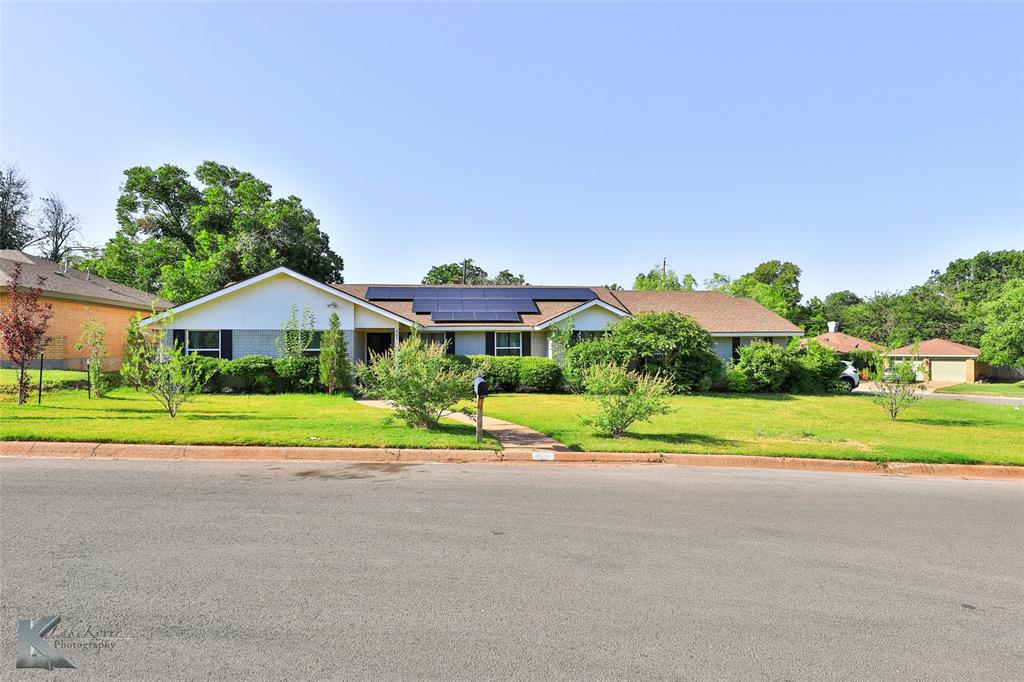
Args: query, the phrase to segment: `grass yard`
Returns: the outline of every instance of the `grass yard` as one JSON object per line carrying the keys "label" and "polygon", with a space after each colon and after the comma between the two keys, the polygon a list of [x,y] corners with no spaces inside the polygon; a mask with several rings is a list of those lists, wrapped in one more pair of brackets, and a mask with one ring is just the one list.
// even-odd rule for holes
{"label": "grass yard", "polygon": [[[43,379],[44,385],[51,384],[71,383],[87,380],[86,372],[82,371],[59,370],[55,369],[44,369],[43,374]],[[0,386],[15,386],[17,381],[18,370],[14,369],[0,369]],[[28,372],[33,385],[38,385],[39,372],[38,367]]]}
{"label": "grass yard", "polygon": [[592,427],[581,425],[578,417],[593,413],[592,403],[577,395],[502,394],[486,398],[485,414],[535,428],[576,450],[597,451],[731,454],[929,462],[1013,464],[1024,465],[1024,410],[1010,406],[923,399],[907,410],[898,422],[890,422],[882,409],[865,396],[730,395],[714,394],[672,397],[673,413],[632,427],[630,436],[614,439],[595,434]]}
{"label": "grass yard", "polygon": [[969,394],[1024,398],[1024,381],[1014,383],[970,384],[964,383],[936,389],[935,393]]}
{"label": "grass yard", "polygon": [[445,421],[439,430],[431,431],[411,428],[398,421],[384,423],[387,411],[360,405],[347,396],[328,396],[324,394],[242,395],[202,395],[181,407],[176,418],[169,417],[156,400],[132,389],[116,389],[103,399],[88,400],[84,391],[60,391],[44,394],[42,406],[31,404],[17,406],[10,395],[0,401],[0,440],[72,441],[167,444],[204,444],[475,449],[498,449],[497,442],[487,438],[483,444],[476,444],[474,427]]}

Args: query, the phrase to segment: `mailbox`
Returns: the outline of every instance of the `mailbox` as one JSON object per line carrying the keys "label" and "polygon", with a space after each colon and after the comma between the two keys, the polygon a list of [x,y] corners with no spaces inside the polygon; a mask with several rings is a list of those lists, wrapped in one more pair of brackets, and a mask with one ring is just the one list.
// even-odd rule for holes
{"label": "mailbox", "polygon": [[474,382],[474,391],[477,397],[481,398],[487,396],[489,389],[488,384],[483,377],[477,377]]}

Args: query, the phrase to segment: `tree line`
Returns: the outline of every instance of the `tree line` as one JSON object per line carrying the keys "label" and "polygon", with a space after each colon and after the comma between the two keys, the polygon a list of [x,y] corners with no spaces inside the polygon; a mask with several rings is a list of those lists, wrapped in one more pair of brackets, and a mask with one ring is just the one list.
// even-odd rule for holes
{"label": "tree line", "polygon": [[[904,291],[878,292],[863,296],[850,290],[832,292],[822,298],[813,296],[805,301],[800,289],[801,269],[793,262],[772,260],[760,264],[750,272],[734,279],[717,272],[702,284],[705,290],[718,290],[734,296],[751,298],[802,328],[809,337],[826,332],[828,321],[836,321],[843,332],[888,347],[899,347],[930,338],[943,338],[982,349],[984,360],[997,365],[1024,366],[1024,250],[981,251],[973,257],[954,260],[944,270],[934,270],[927,280]],[[701,288],[691,274],[678,275],[663,262],[661,266],[636,276],[634,290],[695,290]]]}

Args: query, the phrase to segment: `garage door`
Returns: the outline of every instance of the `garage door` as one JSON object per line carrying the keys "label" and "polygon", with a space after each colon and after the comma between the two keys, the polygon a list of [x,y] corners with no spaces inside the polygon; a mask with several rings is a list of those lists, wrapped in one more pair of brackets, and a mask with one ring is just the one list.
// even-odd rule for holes
{"label": "garage door", "polygon": [[931,377],[933,381],[941,381],[966,382],[966,361],[962,360],[945,360],[933,359],[931,362]]}

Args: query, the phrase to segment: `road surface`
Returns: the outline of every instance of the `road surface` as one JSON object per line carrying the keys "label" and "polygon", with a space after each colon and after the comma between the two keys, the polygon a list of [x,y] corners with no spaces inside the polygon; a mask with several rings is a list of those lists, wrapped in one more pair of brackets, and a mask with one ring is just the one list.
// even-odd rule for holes
{"label": "road surface", "polygon": [[[529,679],[689,678],[694,679],[1019,679],[1024,666],[1024,485],[1012,482],[936,480],[756,470],[696,469],[669,466],[441,465],[4,460],[0,460],[0,617],[0,678],[81,680],[518,678]],[[78,670],[15,670],[16,620],[61,615],[61,650]]]}

